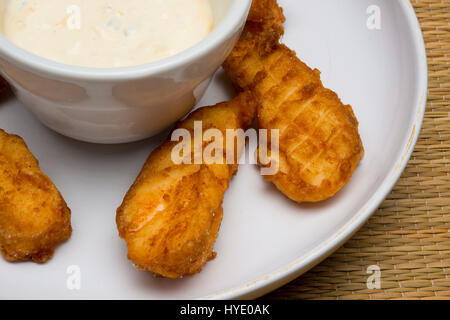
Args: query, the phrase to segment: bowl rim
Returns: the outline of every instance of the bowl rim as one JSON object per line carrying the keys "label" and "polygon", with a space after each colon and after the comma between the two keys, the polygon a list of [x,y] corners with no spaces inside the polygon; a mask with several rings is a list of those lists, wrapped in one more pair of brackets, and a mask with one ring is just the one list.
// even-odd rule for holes
{"label": "bowl rim", "polygon": [[394,166],[373,195],[351,220],[308,253],[297,258],[288,265],[258,278],[254,281],[198,298],[204,300],[256,299],[294,280],[314,267],[337,250],[347,241],[367,222],[391,191],[404,171],[410,159],[419,138],[426,110],[428,86],[428,69],[427,54],[422,30],[416,14],[410,0],[399,0],[399,5],[406,16],[406,20],[413,35],[413,43],[417,60],[415,67],[418,73],[417,78],[416,104],[411,106],[412,120],[408,133],[409,137],[400,153]]}
{"label": "bowl rim", "polygon": [[251,0],[230,0],[229,7],[225,15],[222,20],[209,35],[193,46],[177,54],[164,59],[144,64],[134,66],[113,68],[100,68],[76,66],[57,62],[42,57],[25,50],[14,44],[0,33],[0,56],[9,62],[16,64],[29,71],[44,75],[65,79],[72,79],[96,81],[137,79],[167,72],[178,68],[183,65],[201,57],[228,40],[231,34],[242,27],[246,20],[251,4]]}

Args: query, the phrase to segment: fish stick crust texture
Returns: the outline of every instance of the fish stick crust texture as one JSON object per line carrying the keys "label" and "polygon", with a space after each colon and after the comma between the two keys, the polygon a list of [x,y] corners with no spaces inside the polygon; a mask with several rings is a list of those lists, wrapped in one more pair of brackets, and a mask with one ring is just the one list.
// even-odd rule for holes
{"label": "fish stick crust texture", "polygon": [[[178,278],[199,272],[206,262],[214,257],[213,248],[222,219],[222,202],[231,178],[237,172],[237,162],[226,164],[226,141],[224,141],[221,156],[224,164],[217,163],[207,164],[203,161],[199,164],[175,164],[172,158],[172,151],[178,143],[169,140],[151,153],[142,170],[117,211],[117,223],[120,236],[126,241],[128,248],[128,257],[138,269],[149,271],[157,275],[169,278]],[[250,93],[243,93],[230,102],[222,103],[215,106],[202,108],[196,111],[178,125],[177,129],[186,129],[194,139],[194,121],[202,121],[203,133],[209,129],[218,129],[225,137],[227,129],[246,129],[252,123],[257,105]],[[203,148],[208,147],[208,142],[203,142]],[[240,150],[234,150],[236,156]],[[188,158],[194,157],[192,152]]]}
{"label": "fish stick crust texture", "polygon": [[247,21],[248,24],[260,24],[265,30],[271,29],[275,29],[282,33],[283,29],[282,25],[285,21],[285,18],[283,14],[283,9],[278,5],[277,0],[253,0]]}
{"label": "fish stick crust texture", "polygon": [[[284,20],[278,17],[259,23],[255,19],[249,21],[240,40],[224,64],[225,70],[236,87],[240,90],[252,90],[260,105],[257,113],[260,129],[279,130],[279,149],[272,152],[269,145],[269,159],[259,159],[262,167],[269,161],[278,161],[279,172],[264,177],[271,182],[287,197],[299,203],[323,201],[333,196],[347,184],[363,155],[364,151],[358,130],[358,122],[351,107],[342,103],[337,94],[323,86],[319,71],[310,68],[298,58],[295,52],[278,42],[283,30],[280,25]],[[267,11],[266,15],[260,12],[256,15],[271,17],[277,17],[280,9],[275,1],[268,1],[273,5],[261,8]],[[266,0],[254,0],[253,5],[257,8]]]}
{"label": "fish stick crust texture", "polygon": [[68,239],[72,231],[70,219],[72,215],[66,203],[52,182],[39,168],[38,162],[28,149],[23,139],[0,130],[0,251],[5,258],[10,261],[31,261],[42,263],[52,257],[55,248],[59,243]]}

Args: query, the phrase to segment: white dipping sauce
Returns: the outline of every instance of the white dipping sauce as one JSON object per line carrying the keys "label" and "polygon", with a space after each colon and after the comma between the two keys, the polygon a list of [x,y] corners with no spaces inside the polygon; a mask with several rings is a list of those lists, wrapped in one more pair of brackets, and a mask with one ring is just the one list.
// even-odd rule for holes
{"label": "white dipping sauce", "polygon": [[91,67],[119,67],[136,65],[158,60],[174,55],[196,44],[208,35],[213,30],[213,14],[208,0],[9,0],[4,18],[3,34],[11,41],[20,47],[42,57],[66,64]]}

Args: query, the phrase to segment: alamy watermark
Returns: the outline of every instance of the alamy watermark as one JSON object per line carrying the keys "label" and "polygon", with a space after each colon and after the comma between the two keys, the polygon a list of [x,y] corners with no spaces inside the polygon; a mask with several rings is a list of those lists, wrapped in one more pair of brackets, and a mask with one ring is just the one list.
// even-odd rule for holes
{"label": "alamy watermark", "polygon": [[[245,131],[242,129],[227,129],[224,134],[220,129],[212,128],[203,131],[203,121],[194,121],[193,138],[191,131],[183,128],[175,129],[171,136],[171,141],[178,142],[172,149],[171,159],[174,164],[205,164],[209,165],[214,164],[261,164],[261,175],[275,175],[279,170],[279,129],[273,129],[272,130],[262,129],[258,130],[252,129]],[[248,140],[249,154],[245,152]]]}
{"label": "alamy watermark", "polygon": [[81,290],[81,268],[77,265],[71,265],[67,267],[66,272],[68,276],[66,280],[66,286],[68,290]]}
{"label": "alamy watermark", "polygon": [[369,16],[366,24],[368,29],[371,30],[381,30],[382,27],[381,22],[382,24],[381,15],[381,8],[376,5],[372,5],[367,8],[366,12]]}
{"label": "alamy watermark", "polygon": [[367,268],[367,274],[371,274],[368,278],[366,283],[369,290],[376,290],[374,289],[380,290],[381,288],[381,268],[376,265],[372,265]]}
{"label": "alamy watermark", "polygon": [[68,14],[67,23],[67,28],[70,30],[80,30],[81,28],[81,8],[77,5],[69,5],[66,9],[66,13]]}

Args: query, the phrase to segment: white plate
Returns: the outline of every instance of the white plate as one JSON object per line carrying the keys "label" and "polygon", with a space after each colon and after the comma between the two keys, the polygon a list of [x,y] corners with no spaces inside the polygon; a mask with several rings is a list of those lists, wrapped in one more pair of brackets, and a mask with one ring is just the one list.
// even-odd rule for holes
{"label": "white plate", "polygon": [[[58,248],[53,259],[44,265],[29,263],[8,263],[0,258],[0,298],[79,299],[184,299],[204,297],[211,298],[251,298],[259,296],[286,283],[305,272],[330,254],[359,229],[388,193],[405,167],[417,139],[424,113],[427,88],[427,65],[422,35],[412,7],[408,0],[280,0],[287,18],[285,42],[308,64],[321,70],[325,85],[336,91],[345,102],[352,105],[360,122],[360,131],[366,150],[366,155],[350,183],[333,199],[321,204],[299,206],[289,201],[261,178],[256,167],[244,164],[232,182],[224,202],[224,219],[215,248],[218,253],[217,259],[208,263],[200,274],[180,280],[157,279],[146,273],[136,271],[126,257],[126,245],[118,237],[115,221],[115,210],[150,152],[165,136],[127,145],[107,146],[88,144],[70,140],[46,129],[14,98],[0,104],[0,127],[22,136],[40,161],[42,168],[57,185],[72,210],[73,237]],[[209,105],[232,97],[232,91],[224,74],[219,72],[200,105]],[[381,30],[368,30],[366,23],[368,17],[367,8],[373,4],[381,8]],[[68,290],[68,267],[72,265],[78,266],[81,273],[81,290]]]}

